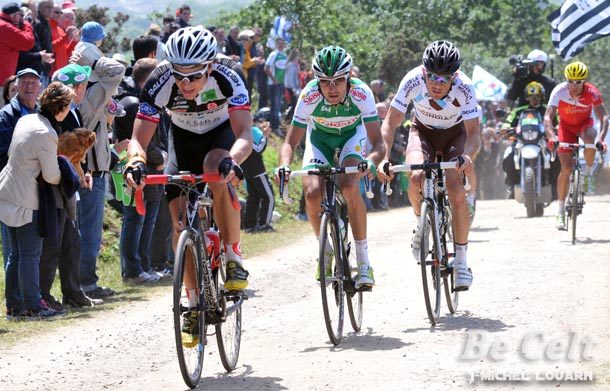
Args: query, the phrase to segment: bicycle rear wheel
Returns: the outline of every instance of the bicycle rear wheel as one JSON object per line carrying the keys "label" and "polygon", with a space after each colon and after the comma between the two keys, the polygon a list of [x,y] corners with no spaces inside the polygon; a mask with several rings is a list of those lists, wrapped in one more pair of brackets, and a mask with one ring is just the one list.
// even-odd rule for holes
{"label": "bicycle rear wheel", "polygon": [[[420,264],[422,276],[423,290],[427,314],[431,324],[435,325],[440,317],[441,295],[441,289],[440,285],[441,281],[439,262],[437,255],[441,244],[438,230],[436,228],[434,212],[425,201],[422,206],[420,221],[421,236],[420,237]],[[430,244],[432,244],[432,248],[430,250]]]}
{"label": "bicycle rear wheel", "polygon": [[[173,313],[176,347],[181,374],[187,386],[194,389],[200,381],[203,363],[205,347],[205,312],[201,310],[201,303],[203,296],[202,274],[200,261],[201,257],[197,235],[194,230],[188,229],[181,232],[176,249],[174,267],[173,300]],[[185,273],[187,269],[196,281],[197,292],[202,292],[199,299],[200,303],[197,308],[189,308],[187,301],[187,292],[185,282]],[[186,312],[197,311],[196,337],[191,337],[182,333],[182,322]]]}
{"label": "bicycle rear wheel", "polygon": [[[319,276],[322,298],[323,312],[327,331],[332,344],[337,345],[341,342],[343,329],[344,315],[344,305],[343,268],[341,244],[338,238],[339,233],[336,225],[331,217],[331,214],[327,212],[322,215],[320,230],[319,249]],[[325,250],[328,242],[332,246],[334,256],[330,256],[328,260],[325,259]],[[330,270],[329,276],[326,276],[326,270]]]}
{"label": "bicycle rear wheel", "polygon": [[[227,295],[224,294],[224,289],[217,289],[219,295],[222,295],[220,301],[222,312],[226,314],[225,319],[220,323],[215,325],[217,342],[220,356],[223,367],[229,372],[235,369],[238,360],[240,349],[242,312],[241,303],[238,303],[239,297],[235,295],[230,295],[227,301]],[[218,287],[218,274],[215,275],[214,282],[216,287]]]}
{"label": "bicycle rear wheel", "polygon": [[[354,331],[357,332],[361,330],[362,321],[363,313],[363,292],[354,291],[353,294],[347,294],[347,306],[351,324]],[[347,266],[349,266],[350,273],[353,281],[354,276],[357,272],[357,263],[354,251],[350,247],[348,251],[347,257],[348,261]]]}
{"label": "bicycle rear wheel", "polygon": [[572,244],[575,244],[576,240],[576,226],[578,213],[579,199],[579,195],[581,186],[580,182],[582,179],[578,170],[573,170],[573,187],[571,195],[571,200],[572,206],[571,204],[572,232]]}

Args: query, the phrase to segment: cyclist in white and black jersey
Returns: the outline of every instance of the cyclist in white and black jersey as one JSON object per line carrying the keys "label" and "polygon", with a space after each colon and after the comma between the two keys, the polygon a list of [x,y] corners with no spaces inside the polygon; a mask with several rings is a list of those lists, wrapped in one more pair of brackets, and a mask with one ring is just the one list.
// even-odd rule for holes
{"label": "cyclist in white and black jersey", "polygon": [[[224,183],[210,183],[214,198],[214,218],[220,229],[224,241],[227,258],[227,280],[224,287],[230,290],[243,290],[248,286],[247,273],[242,266],[240,246],[240,213],[232,207],[227,182],[242,178],[240,165],[252,151],[252,121],[246,84],[239,65],[226,57],[217,55],[217,43],[215,37],[205,28],[198,26],[180,29],[169,37],[166,46],[166,60],[159,64],[147,81],[140,96],[140,107],[134,124],[133,137],[128,148],[129,160],[125,175],[130,186],[142,187],[134,181],[144,172],[146,159],[145,148],[155,132],[161,110],[168,110],[171,114],[168,161],[165,174],[176,174],[180,171],[189,171],[195,174],[220,172],[225,175]],[[174,230],[174,246],[182,229],[186,226],[185,217],[181,211],[186,210],[186,201],[175,186],[168,185],[166,189]],[[189,333],[196,324],[195,312],[186,313],[183,332]],[[197,295],[189,294],[189,305],[196,306]],[[195,282],[187,274],[184,281],[191,281],[194,294]]]}
{"label": "cyclist in white and black jersey", "polygon": [[[475,90],[469,78],[458,70],[461,63],[460,52],[451,42],[440,40],[428,45],[423,54],[422,65],[411,70],[403,79],[382,125],[381,130],[387,152],[392,144],[395,130],[402,122],[409,103],[413,103],[415,113],[409,136],[406,160],[406,164],[417,164],[427,160],[434,161],[437,153],[442,155],[444,161],[462,156],[465,161],[458,171],[450,170],[446,172],[446,182],[449,199],[453,212],[454,237],[456,253],[455,264],[456,276],[456,288],[465,290],[472,285],[472,274],[467,265],[467,248],[469,229],[469,216],[461,172],[471,169],[472,164],[471,157],[478,151],[480,142],[479,133],[479,118]],[[422,171],[413,171],[411,177],[408,195],[416,216],[420,216]],[[414,237],[412,244],[414,255],[418,259],[420,238]],[[379,170],[379,176],[389,181],[392,177],[390,164],[390,176],[386,175],[383,170]],[[387,153],[383,165],[390,160]]]}

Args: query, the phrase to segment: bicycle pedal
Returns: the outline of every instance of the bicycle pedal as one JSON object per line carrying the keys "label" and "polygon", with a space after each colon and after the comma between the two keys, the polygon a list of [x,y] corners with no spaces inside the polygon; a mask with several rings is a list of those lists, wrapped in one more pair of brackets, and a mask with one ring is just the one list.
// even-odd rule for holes
{"label": "bicycle pedal", "polygon": [[355,289],[356,292],[372,292],[372,288],[374,288],[370,285],[364,285],[359,288]]}
{"label": "bicycle pedal", "polygon": [[455,287],[453,290],[457,292],[461,292],[468,291],[469,289],[469,287],[464,286],[462,287]]}

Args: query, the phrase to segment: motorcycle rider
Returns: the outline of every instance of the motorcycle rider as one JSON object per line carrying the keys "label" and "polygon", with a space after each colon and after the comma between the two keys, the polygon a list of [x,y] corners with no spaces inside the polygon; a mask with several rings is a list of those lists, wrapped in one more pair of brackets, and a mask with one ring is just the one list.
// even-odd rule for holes
{"label": "motorcycle rider", "polygon": [[508,106],[512,108],[515,103],[519,106],[527,105],[527,97],[524,93],[526,86],[533,81],[540,83],[544,88],[545,94],[542,103],[546,103],[550,97],[550,93],[556,85],[556,81],[548,76],[544,75],[548,58],[547,54],[543,51],[538,49],[534,49],[527,55],[527,60],[534,61],[527,68],[527,75],[522,75],[517,66],[513,71],[514,78],[506,94]]}
{"label": "motorcycle rider", "polygon": [[[506,134],[508,129],[515,128],[518,124],[521,113],[527,109],[536,109],[541,115],[543,119],[547,106],[542,103],[545,95],[545,88],[540,82],[533,81],[527,84],[523,94],[527,97],[528,104],[520,106],[512,110],[506,119],[501,129],[501,134]],[[514,157],[515,150],[513,144],[505,150],[503,161],[503,169],[506,174],[506,183],[509,192],[508,199],[514,199],[514,185],[520,183],[520,172],[515,168]],[[553,199],[556,199],[556,179],[560,169],[560,165],[557,160],[551,164],[550,180],[553,185],[552,188]]]}

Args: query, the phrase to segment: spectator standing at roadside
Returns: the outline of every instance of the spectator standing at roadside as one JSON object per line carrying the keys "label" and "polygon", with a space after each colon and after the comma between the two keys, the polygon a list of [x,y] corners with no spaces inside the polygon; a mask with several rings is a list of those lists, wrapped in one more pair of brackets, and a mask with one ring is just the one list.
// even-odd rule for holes
{"label": "spectator standing at roadside", "polygon": [[[16,82],[17,90],[17,95],[8,102],[0,111],[0,170],[4,169],[8,161],[8,153],[15,127],[18,121],[23,115],[32,114],[37,111],[37,101],[41,88],[40,77],[38,73],[31,69],[25,69],[18,73]],[[2,240],[4,262],[3,266],[6,268],[11,250],[11,242],[9,238],[8,226],[0,221]]]}
{"label": "spectator standing at roadside", "polygon": [[262,29],[258,27],[254,29],[255,35],[253,38],[254,44],[253,46],[256,50],[256,56],[257,56],[264,60],[260,62],[256,65],[254,72],[256,81],[257,89],[259,95],[258,108],[268,107],[269,97],[269,89],[267,81],[268,80],[267,75],[265,71],[265,65],[264,58],[265,60],[264,46],[260,41],[262,34]]}
{"label": "spectator standing at roadside", "polygon": [[71,89],[59,83],[52,83],[42,94],[40,99],[41,107],[40,113],[23,116],[16,125],[11,144],[7,166],[0,173],[0,220],[8,226],[12,251],[5,271],[7,318],[12,319],[26,318],[31,320],[40,319],[52,319],[58,316],[65,315],[65,311],[59,312],[48,306],[41,296],[39,282],[39,265],[43,242],[39,226],[42,216],[39,204],[38,177],[50,184],[58,185],[62,178],[58,161],[57,146],[59,124],[70,111],[70,106],[74,93]]}
{"label": "spectator standing at roadside", "polygon": [[176,11],[177,23],[179,24],[180,28],[182,28],[190,26],[190,21],[192,17],[191,13],[191,9],[189,5],[185,4],[184,4]]}
{"label": "spectator standing at roadside", "polygon": [[287,94],[289,109],[286,116],[287,120],[291,120],[294,113],[295,107],[301,90],[301,86],[299,74],[300,70],[300,53],[298,49],[294,48],[289,53],[287,61],[285,81],[285,90]]}
{"label": "spectator standing at roadside", "polygon": [[79,38],[78,33],[78,29],[73,25],[69,25],[70,21],[74,22],[74,14],[70,11],[68,11],[65,17],[60,8],[55,7],[52,14],[60,13],[59,14],[56,19],[52,17],[49,21],[52,39],[53,50],[55,57],[55,61],[52,65],[52,72],[51,74],[67,65],[72,52],[74,49]]}
{"label": "spectator standing at roadside", "polygon": [[229,57],[233,60],[237,62],[241,62],[242,48],[239,42],[238,38],[240,30],[238,26],[234,26],[229,30],[229,34],[226,38],[226,43],[225,50],[224,54]]}
{"label": "spectator standing at roadside", "polygon": [[[56,59],[53,50],[53,41],[50,22],[54,5],[52,0],[43,0],[38,3],[38,18],[34,23],[34,27],[40,48],[47,53],[52,55],[54,60]],[[44,89],[47,86],[50,80],[52,65],[55,61],[50,62],[43,62],[41,72],[41,81]]]}
{"label": "spectator standing at roadside", "polygon": [[247,88],[249,97],[251,98],[253,85],[255,77],[255,68],[261,58],[257,56],[257,52],[253,38],[255,34],[252,30],[247,29],[240,32],[238,36],[239,41],[243,44],[243,56],[242,67],[245,77],[246,75]]}
{"label": "spectator standing at roadside", "polygon": [[35,44],[35,37],[33,28],[31,24],[24,20],[24,15],[17,3],[8,3],[3,6],[0,16],[0,57],[2,61],[0,64],[0,85],[4,85],[6,79],[16,73],[20,51],[27,51],[33,48]]}
{"label": "spectator standing at roadside", "polygon": [[271,113],[270,122],[273,132],[277,134],[282,134],[279,130],[280,124],[280,113],[282,100],[284,92],[284,82],[287,59],[285,52],[286,42],[283,38],[276,38],[276,48],[267,58],[265,65],[265,71],[268,77],[269,95],[271,106]]}
{"label": "spectator standing at roadside", "polygon": [[13,97],[17,95],[16,76],[17,75],[13,75],[6,79],[6,80],[4,84],[2,98],[3,98],[2,103],[2,105],[8,104]]}

